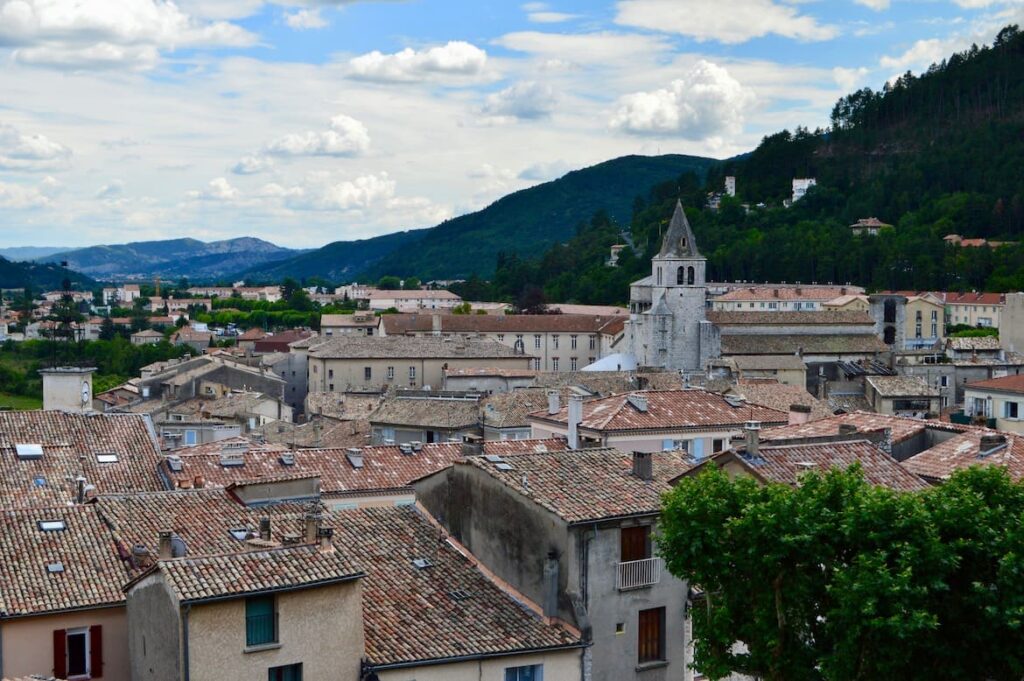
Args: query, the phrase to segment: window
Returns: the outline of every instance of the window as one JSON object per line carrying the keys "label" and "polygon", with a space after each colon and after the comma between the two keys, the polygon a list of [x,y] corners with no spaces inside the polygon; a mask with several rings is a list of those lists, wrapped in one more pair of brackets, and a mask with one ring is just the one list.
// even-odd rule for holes
{"label": "window", "polygon": [[552,360],[552,370],[557,372],[559,369],[559,358],[557,357],[553,357]]}
{"label": "window", "polygon": [[302,681],[302,662],[290,665],[268,668],[268,681]]}
{"label": "window", "polygon": [[589,349],[594,350],[596,347],[596,336],[592,335],[589,338]]}
{"label": "window", "polygon": [[665,660],[665,638],[664,634],[665,616],[665,608],[661,607],[639,611],[638,634],[638,660],[639,664],[661,661]]}
{"label": "window", "polygon": [[769,302],[768,304],[768,308],[771,309],[777,309],[778,307],[778,303],[774,302]]}
{"label": "window", "polygon": [[102,650],[102,626],[95,625],[87,628],[61,629],[53,631],[53,661],[54,673],[61,678],[101,678],[103,665]]}
{"label": "window", "polygon": [[41,520],[37,523],[39,530],[45,532],[62,531],[66,529],[66,525],[64,520]]}
{"label": "window", "polygon": [[919,322],[915,324],[915,338],[921,338],[922,336],[922,326]]}
{"label": "window", "polygon": [[514,667],[505,668],[505,674],[504,681],[543,681],[543,664]]}
{"label": "window", "polygon": [[96,459],[98,463],[117,463],[119,459],[117,453],[108,452],[106,453],[96,453]]}
{"label": "window", "polygon": [[596,357],[589,357],[588,359],[588,363],[591,364],[592,364],[596,362]]}
{"label": "window", "polygon": [[1019,414],[1017,402],[1006,401],[1004,404],[1004,418],[1011,419],[1017,419]]}
{"label": "window", "polygon": [[571,344],[571,349],[576,349],[577,347],[577,335],[572,335],[570,336]]}
{"label": "window", "polygon": [[688,285],[693,286],[695,282],[695,268],[691,266],[689,268],[688,266],[687,283]]}
{"label": "window", "polygon": [[684,285],[685,281],[685,270],[683,266],[679,266],[677,270],[677,285]]}
{"label": "window", "polygon": [[941,376],[940,379],[940,387],[948,387],[948,376]]}
{"label": "window", "polygon": [[500,342],[504,342],[504,334],[497,334],[497,341]]}
{"label": "window", "polygon": [[329,369],[328,372],[328,378],[333,378],[334,376],[334,374],[333,369]]}
{"label": "window", "polygon": [[246,646],[252,646],[264,645],[277,642],[277,627],[274,596],[247,597],[245,605],[246,629]]}
{"label": "window", "polygon": [[332,383],[331,382],[328,386],[330,392],[333,392],[334,390],[334,384]]}
{"label": "window", "polygon": [[389,380],[393,380],[395,375],[394,368],[393,366],[388,366],[387,369],[387,379]]}
{"label": "window", "polygon": [[410,366],[408,370],[408,377],[411,381],[416,379],[416,367],[414,366]]}
{"label": "window", "polygon": [[372,367],[364,367],[364,380],[368,381],[372,380]]}
{"label": "window", "polygon": [[195,430],[186,430],[184,440],[186,445],[195,445],[197,441],[197,435]]}
{"label": "window", "polygon": [[534,348],[537,349],[541,348],[541,335],[535,333],[534,338]]}
{"label": "window", "polygon": [[662,267],[657,267],[656,270],[656,285],[661,286],[663,280]]}
{"label": "window", "polygon": [[724,439],[712,439],[712,449],[713,453],[717,453],[723,451],[724,447]]}
{"label": "window", "polygon": [[552,338],[554,350],[559,348],[559,336],[557,335],[553,335]]}
{"label": "window", "polygon": [[689,440],[682,440],[664,439],[662,442],[662,447],[663,451],[677,451],[687,453],[689,452]]}
{"label": "window", "polygon": [[577,369],[577,358],[573,356],[570,360],[570,370],[572,371],[576,371]]}
{"label": "window", "polygon": [[620,562],[628,562],[647,559],[651,557],[651,527],[647,525],[632,527],[624,527],[620,529]]}

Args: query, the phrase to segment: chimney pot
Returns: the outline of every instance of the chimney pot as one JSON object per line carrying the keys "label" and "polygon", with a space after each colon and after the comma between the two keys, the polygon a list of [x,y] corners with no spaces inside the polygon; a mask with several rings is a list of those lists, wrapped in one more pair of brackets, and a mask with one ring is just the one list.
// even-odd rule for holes
{"label": "chimney pot", "polygon": [[306,514],[304,521],[304,538],[306,543],[309,544],[316,542],[320,525],[320,517],[318,513],[310,512]]}
{"label": "chimney pot", "polygon": [[331,552],[334,550],[333,541],[333,528],[327,527],[320,527],[317,532],[317,538],[320,550],[324,552]]}
{"label": "chimney pot", "polygon": [[745,448],[747,452],[752,455],[757,455],[759,451],[759,442],[760,422],[756,421],[747,421],[744,426],[745,436]]}
{"label": "chimney pot", "polygon": [[578,429],[582,419],[583,396],[574,394],[570,396],[568,411],[568,442],[571,449],[579,449],[579,438]]}
{"label": "chimney pot", "polygon": [[633,461],[632,472],[634,476],[642,480],[649,481],[653,479],[653,456],[651,452],[633,451]]}
{"label": "chimney pot", "polygon": [[560,396],[557,390],[552,390],[547,392],[548,406],[548,414],[557,414],[560,410]]}
{"label": "chimney pot", "polygon": [[809,422],[811,411],[811,407],[807,405],[797,404],[791,404],[789,407],[788,425],[799,425]]}
{"label": "chimney pot", "polygon": [[172,530],[161,530],[158,535],[159,539],[158,544],[158,555],[160,559],[168,559],[172,558]]}
{"label": "chimney pot", "polygon": [[197,489],[203,489],[205,484],[204,476],[200,475],[194,476],[194,487]]}
{"label": "chimney pot", "polygon": [[259,522],[259,535],[262,540],[269,541],[271,538],[271,521],[270,517],[262,517]]}

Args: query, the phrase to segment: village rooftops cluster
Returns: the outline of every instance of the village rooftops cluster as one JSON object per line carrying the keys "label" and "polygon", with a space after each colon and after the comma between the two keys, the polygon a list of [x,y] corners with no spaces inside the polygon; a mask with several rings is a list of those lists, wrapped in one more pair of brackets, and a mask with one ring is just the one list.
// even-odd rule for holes
{"label": "village rooftops cluster", "polygon": [[874,321],[866,312],[846,310],[822,310],[818,311],[782,311],[778,312],[768,311],[708,311],[706,316],[708,320],[719,326],[742,325],[796,326],[817,325],[851,325],[874,326]]}
{"label": "village rooftops cluster", "polygon": [[386,315],[382,317],[383,330],[387,336],[408,334],[440,332],[446,334],[519,333],[562,333],[571,334],[620,333],[626,315],[603,316],[599,315],[555,314],[537,315],[451,315],[407,314],[403,315]]}
{"label": "village rooftops cluster", "polygon": [[852,335],[814,334],[735,334],[723,335],[721,339],[722,355],[769,355],[792,354],[794,350],[806,355],[870,355],[886,351],[887,347],[878,336],[871,333]]}

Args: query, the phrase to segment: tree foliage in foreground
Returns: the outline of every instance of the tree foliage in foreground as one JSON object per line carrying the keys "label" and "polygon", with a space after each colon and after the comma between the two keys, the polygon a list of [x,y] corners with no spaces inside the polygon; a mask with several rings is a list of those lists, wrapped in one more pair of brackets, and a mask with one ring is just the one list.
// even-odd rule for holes
{"label": "tree foliage in foreground", "polygon": [[746,476],[733,480],[711,465],[697,477],[686,478],[665,497],[658,545],[671,573],[700,587],[707,596],[693,607],[695,666],[711,679],[737,672],[770,680],[802,681],[872,679],[1022,679],[1024,668],[1024,485],[1013,483],[1003,470],[991,467],[956,472],[944,486],[910,494],[868,485],[858,467],[823,475],[808,473],[799,487],[771,484],[762,486]]}

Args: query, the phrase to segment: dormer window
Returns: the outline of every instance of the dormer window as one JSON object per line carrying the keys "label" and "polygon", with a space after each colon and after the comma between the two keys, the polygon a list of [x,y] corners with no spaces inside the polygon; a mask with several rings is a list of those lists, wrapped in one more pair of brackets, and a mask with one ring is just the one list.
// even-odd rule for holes
{"label": "dormer window", "polygon": [[15,444],[15,449],[16,455],[19,460],[34,460],[41,459],[43,455],[42,444]]}
{"label": "dormer window", "polygon": [[117,463],[119,459],[117,453],[108,452],[106,453],[96,453],[96,459],[98,463]]}
{"label": "dormer window", "polygon": [[62,531],[66,529],[66,525],[64,520],[56,519],[58,520],[41,520],[36,523],[40,531],[49,532]]}

